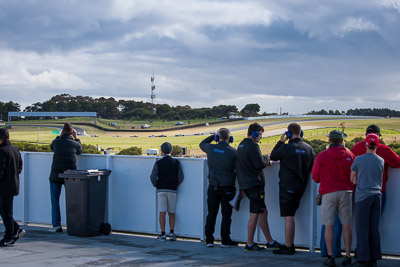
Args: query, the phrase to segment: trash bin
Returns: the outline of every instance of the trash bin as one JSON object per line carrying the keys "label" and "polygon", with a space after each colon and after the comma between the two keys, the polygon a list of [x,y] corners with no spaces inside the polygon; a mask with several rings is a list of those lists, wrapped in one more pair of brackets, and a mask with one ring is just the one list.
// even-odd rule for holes
{"label": "trash bin", "polygon": [[103,169],[104,170],[69,170],[59,175],[60,178],[64,178],[65,184],[66,206],[67,228],[67,234],[74,236],[79,236],[84,237],[95,236],[103,234],[108,235],[111,231],[111,225],[105,222],[106,202],[108,175],[109,176],[112,171]]}

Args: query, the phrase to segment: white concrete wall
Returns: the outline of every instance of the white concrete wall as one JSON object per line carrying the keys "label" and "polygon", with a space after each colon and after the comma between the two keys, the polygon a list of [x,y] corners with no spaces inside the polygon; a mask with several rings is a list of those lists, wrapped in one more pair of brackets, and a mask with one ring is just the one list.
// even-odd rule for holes
{"label": "white concrete wall", "polygon": [[[78,159],[78,169],[108,169],[112,170],[107,194],[108,202],[107,220],[111,223],[113,230],[120,231],[159,234],[156,189],[151,185],[149,177],[154,163],[158,157],[125,156],[109,155],[80,155]],[[23,152],[24,169],[21,175],[21,191],[19,196],[15,198],[14,212],[16,219],[24,222],[35,223],[51,224],[51,210],[48,178],[52,160],[52,153],[43,153]],[[202,159],[180,158],[185,177],[184,182],[178,189],[175,233],[179,236],[203,238],[204,234],[205,217],[207,213],[206,197],[207,185],[207,169],[206,160]],[[381,234],[382,250],[387,253],[400,255],[400,243],[397,239],[397,227],[400,223],[400,193],[400,170],[396,169],[389,172],[391,178],[388,182],[386,210],[382,217]],[[296,245],[310,248],[319,247],[320,225],[319,209],[314,204],[317,186],[311,179],[296,215]],[[280,242],[284,242],[284,220],[280,217],[278,195],[278,178],[279,164],[265,168],[266,184],[266,204],[269,211],[269,224],[273,238]],[[234,240],[247,241],[247,223],[249,215],[249,203],[246,197],[241,204],[240,211],[233,211],[231,232]],[[65,198],[63,193],[61,199],[62,223],[65,224]],[[257,229],[255,240],[259,242],[265,242],[261,229]],[[220,214],[217,220],[215,236],[218,240],[220,236]]]}

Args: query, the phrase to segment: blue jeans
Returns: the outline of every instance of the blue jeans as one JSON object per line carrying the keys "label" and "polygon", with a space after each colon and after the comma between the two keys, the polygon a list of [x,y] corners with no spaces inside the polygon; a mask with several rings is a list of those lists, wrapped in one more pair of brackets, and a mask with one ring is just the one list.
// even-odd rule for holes
{"label": "blue jeans", "polygon": [[50,181],[50,193],[51,197],[52,215],[52,223],[53,227],[61,227],[61,215],[59,201],[61,193],[62,185],[63,184],[55,183]]}
{"label": "blue jeans", "polygon": [[381,199],[381,215],[382,215],[386,207],[387,198],[386,193],[387,192],[382,192]]}
{"label": "blue jeans", "polygon": [[[334,232],[333,257],[340,257],[341,255],[341,245],[342,227],[338,214],[337,210],[335,213]],[[320,248],[322,257],[326,257],[328,255],[325,240],[325,225],[322,225],[321,230]]]}

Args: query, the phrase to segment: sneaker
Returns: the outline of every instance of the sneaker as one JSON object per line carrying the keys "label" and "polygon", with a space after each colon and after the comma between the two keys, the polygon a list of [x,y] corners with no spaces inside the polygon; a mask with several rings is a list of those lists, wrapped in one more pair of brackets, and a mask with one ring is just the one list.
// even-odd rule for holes
{"label": "sneaker", "polygon": [[214,243],[212,242],[208,242],[207,244],[206,242],[206,247],[210,248],[213,247],[214,247]]}
{"label": "sneaker", "polygon": [[346,265],[351,266],[352,264],[352,260],[351,256],[344,256],[344,258],[342,262],[343,267],[344,266],[348,266]]}
{"label": "sneaker", "polygon": [[172,241],[176,241],[176,235],[174,233],[170,232],[168,238],[169,236],[169,240]]}
{"label": "sneaker", "polygon": [[14,237],[14,241],[16,242],[24,236],[26,232],[24,229],[19,228],[17,231],[17,232]]}
{"label": "sneaker", "polygon": [[266,249],[263,247],[261,247],[254,243],[253,245],[249,246],[248,247],[247,243],[244,249],[244,251],[249,252],[258,252],[263,251]]}
{"label": "sneaker", "polygon": [[5,239],[4,237],[1,241],[0,239],[0,247],[13,247],[15,245],[15,241],[13,240],[5,240]]}
{"label": "sneaker", "polygon": [[280,246],[282,247],[278,249],[273,251],[274,254],[283,255],[292,255],[296,253],[294,245],[290,246],[292,247],[289,247],[285,245],[282,245],[284,246]]}
{"label": "sneaker", "polygon": [[323,262],[324,266],[332,267],[336,266],[335,262],[335,258],[332,256],[329,257],[329,255],[326,260]]}
{"label": "sneaker", "polygon": [[275,240],[274,240],[272,244],[267,243],[266,246],[267,250],[278,250],[283,246]]}
{"label": "sneaker", "polygon": [[236,247],[238,246],[238,242],[231,240],[227,240],[229,241],[223,242],[221,244],[221,248],[229,248]]}
{"label": "sneaker", "polygon": [[60,226],[56,227],[53,227],[49,229],[49,233],[50,232],[58,233],[63,232],[62,227]]}
{"label": "sneaker", "polygon": [[160,235],[156,238],[161,241],[166,241],[167,236],[164,234],[162,235]]}

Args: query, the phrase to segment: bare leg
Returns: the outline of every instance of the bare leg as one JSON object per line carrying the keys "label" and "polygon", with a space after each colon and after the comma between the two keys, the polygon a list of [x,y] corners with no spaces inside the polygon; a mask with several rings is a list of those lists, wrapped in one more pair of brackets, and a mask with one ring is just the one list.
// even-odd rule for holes
{"label": "bare leg", "polygon": [[333,254],[333,246],[334,238],[333,225],[325,225],[325,239],[327,250],[328,255],[332,256]]}
{"label": "bare leg", "polygon": [[169,220],[170,230],[174,230],[175,222],[175,213],[172,213],[168,212]]}
{"label": "bare leg", "polygon": [[160,212],[159,219],[160,227],[162,232],[165,232],[166,218],[166,212]]}
{"label": "bare leg", "polygon": [[346,256],[350,256],[351,245],[352,241],[352,232],[351,225],[349,224],[343,224],[343,237],[345,245],[346,255]]}
{"label": "bare leg", "polygon": [[271,236],[268,221],[268,212],[266,208],[264,211],[264,212],[259,214],[259,223],[262,231],[268,243],[274,242]]}
{"label": "bare leg", "polygon": [[247,245],[252,245],[253,243],[254,236],[257,224],[257,222],[259,215],[258,213],[250,213],[250,215],[247,227],[248,231],[248,234]]}
{"label": "bare leg", "polygon": [[288,216],[283,218],[285,218],[285,245],[288,247],[292,247],[293,243],[294,243],[295,231],[295,223],[294,216]]}

